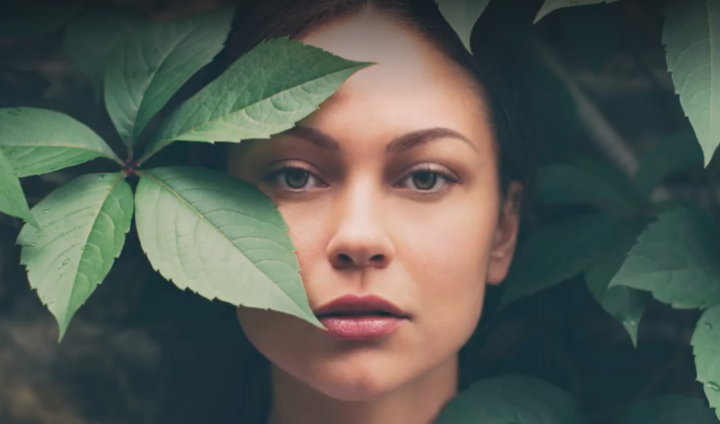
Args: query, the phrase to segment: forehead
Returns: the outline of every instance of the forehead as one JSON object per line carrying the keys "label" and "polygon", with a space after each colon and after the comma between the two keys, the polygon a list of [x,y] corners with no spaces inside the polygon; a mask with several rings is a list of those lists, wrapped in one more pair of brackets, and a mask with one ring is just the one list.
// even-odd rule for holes
{"label": "forehead", "polygon": [[449,59],[422,35],[393,19],[370,9],[358,15],[336,21],[320,28],[300,40],[306,43],[318,47],[347,59],[376,63],[351,76],[331,100],[337,102],[350,97],[356,100],[366,100],[380,106],[396,99],[402,99],[407,103],[430,101],[453,109],[468,108],[469,113],[482,112],[483,108],[479,93],[470,77],[456,64]]}

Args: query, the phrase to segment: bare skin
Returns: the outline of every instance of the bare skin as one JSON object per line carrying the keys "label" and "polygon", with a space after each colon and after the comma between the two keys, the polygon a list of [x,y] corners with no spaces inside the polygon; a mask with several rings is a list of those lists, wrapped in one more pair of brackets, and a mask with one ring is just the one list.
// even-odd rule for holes
{"label": "bare skin", "polygon": [[481,315],[486,284],[498,284],[505,278],[514,252],[519,222],[517,196],[522,188],[514,182],[505,201],[500,194],[495,144],[481,95],[471,81],[425,39],[386,17],[372,11],[330,24],[306,36],[302,41],[349,59],[377,63],[351,76],[339,91],[296,129],[269,139],[234,146],[229,159],[231,173],[254,184],[274,200],[290,229],[308,298],[313,309],[346,294],[376,294],[396,304],[411,316],[393,333],[379,340],[361,341],[340,340],[294,317],[269,311],[241,308],[237,311],[244,332],[257,349],[272,362],[273,406],[268,424],[429,424],[457,390],[458,352],[471,336]]}

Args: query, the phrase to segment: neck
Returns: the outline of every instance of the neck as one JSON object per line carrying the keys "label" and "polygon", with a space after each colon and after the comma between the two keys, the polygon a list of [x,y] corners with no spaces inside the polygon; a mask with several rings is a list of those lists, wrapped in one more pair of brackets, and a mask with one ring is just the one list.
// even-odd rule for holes
{"label": "neck", "polygon": [[337,423],[350,424],[431,424],[443,407],[457,392],[458,359],[455,355],[434,369],[412,381],[392,391],[364,401],[342,401],[328,396],[314,389],[274,366],[272,367],[273,404],[267,424],[311,424],[324,423],[333,424]]}

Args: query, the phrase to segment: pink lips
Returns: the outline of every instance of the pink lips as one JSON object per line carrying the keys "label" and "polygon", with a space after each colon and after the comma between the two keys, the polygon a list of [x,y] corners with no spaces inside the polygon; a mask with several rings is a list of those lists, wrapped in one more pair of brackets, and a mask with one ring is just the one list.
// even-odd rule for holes
{"label": "pink lips", "polygon": [[329,334],[342,339],[357,340],[368,340],[387,336],[396,330],[409,316],[397,306],[379,297],[371,295],[365,296],[346,295],[316,310],[315,314],[328,330]]}

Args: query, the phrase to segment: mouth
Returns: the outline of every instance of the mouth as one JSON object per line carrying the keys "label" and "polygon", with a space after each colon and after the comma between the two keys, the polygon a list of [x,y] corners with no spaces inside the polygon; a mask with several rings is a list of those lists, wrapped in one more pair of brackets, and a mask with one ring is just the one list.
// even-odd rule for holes
{"label": "mouth", "polygon": [[410,319],[409,315],[391,302],[376,296],[362,296],[348,295],[337,299],[317,309],[314,313],[327,329],[329,334],[337,338],[349,340],[372,340],[390,335],[405,321]]}

